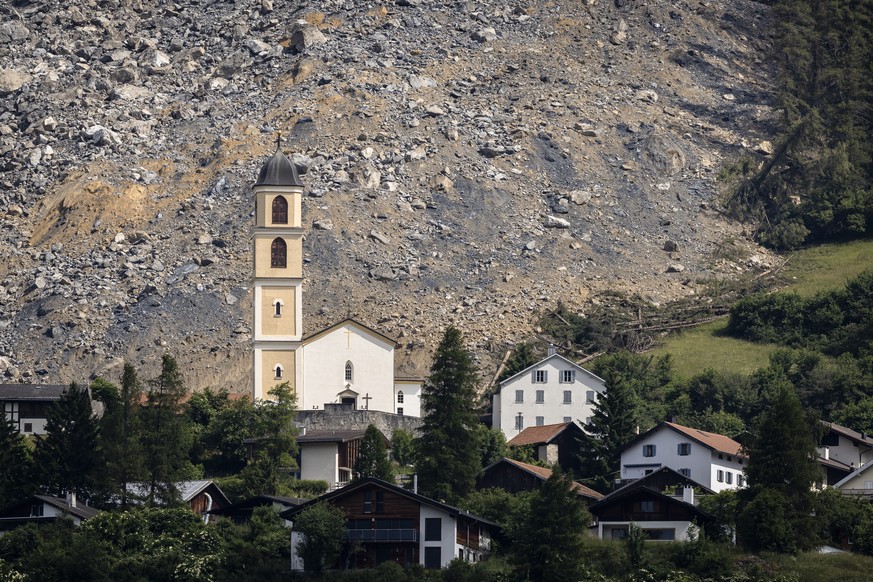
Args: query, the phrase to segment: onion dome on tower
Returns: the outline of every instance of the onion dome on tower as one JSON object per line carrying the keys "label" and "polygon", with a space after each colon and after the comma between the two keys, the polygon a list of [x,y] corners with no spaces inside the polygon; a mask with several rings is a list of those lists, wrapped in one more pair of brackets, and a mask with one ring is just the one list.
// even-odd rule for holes
{"label": "onion dome on tower", "polygon": [[261,168],[258,179],[254,186],[288,186],[303,187],[303,183],[300,180],[295,166],[281,151],[277,139],[277,149],[271,158],[267,160]]}

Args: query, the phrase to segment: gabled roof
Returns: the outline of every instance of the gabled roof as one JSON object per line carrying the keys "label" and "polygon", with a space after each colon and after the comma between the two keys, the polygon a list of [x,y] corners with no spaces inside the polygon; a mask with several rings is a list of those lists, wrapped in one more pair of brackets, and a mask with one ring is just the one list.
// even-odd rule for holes
{"label": "gabled roof", "polygon": [[510,446],[520,446],[532,444],[548,444],[569,428],[569,429],[576,428],[580,433],[584,432],[573,422],[561,423],[529,427],[523,430],[506,444]]}
{"label": "gabled roof", "polygon": [[735,456],[746,457],[741,451],[743,446],[736,441],[726,436],[680,425],[673,422],[665,421],[648,431],[638,436],[626,445],[623,450],[626,450],[648,436],[664,428],[667,428],[685,436],[702,445],[714,451]]}
{"label": "gabled roof", "polygon": [[[487,472],[491,469],[501,464],[508,464],[537,477],[544,481],[549,479],[553,474],[553,470],[504,457],[496,462],[483,469],[483,473]],[[574,481],[573,490],[580,495],[586,497],[597,500],[602,499],[604,496],[600,493],[580,483]]]}
{"label": "gabled roof", "polygon": [[[834,488],[840,488],[848,482],[858,476],[867,472],[869,468],[873,468],[873,462],[868,462],[863,465],[850,473],[845,477],[839,481],[835,485],[834,483]],[[823,461],[819,458],[819,462]]]}
{"label": "gabled roof", "polygon": [[[182,481],[174,483],[179,492],[182,501],[189,502],[195,497],[209,487],[213,486],[221,496],[225,504],[229,504],[230,501],[217,484],[210,480],[192,480],[190,481]],[[149,484],[144,482],[136,482],[132,483],[128,483],[127,488],[128,493],[136,497],[143,498],[147,497],[149,490]]]}
{"label": "gabled roof", "polygon": [[[86,505],[78,505],[71,507],[66,499],[45,495],[35,494],[16,502],[8,505],[1,510],[0,515],[7,513],[11,510],[24,505],[32,505],[37,501],[53,507],[69,514],[83,520],[89,519],[100,513],[100,510]],[[16,520],[26,519],[24,518],[10,518]],[[0,519],[11,519],[1,517]]]}
{"label": "gabled roof", "polygon": [[669,467],[663,467],[650,473],[641,478],[633,480],[610,493],[607,497],[624,490],[645,487],[657,490],[655,483],[669,479],[674,485],[692,486],[698,490],[703,494],[714,494],[715,492],[711,489]]}
{"label": "gabled roof", "polygon": [[649,487],[644,484],[638,486],[635,482],[631,484],[613,492],[593,505],[589,507],[589,511],[596,517],[600,511],[612,504],[617,502],[626,497],[642,493],[669,503],[678,504],[694,514],[703,521],[710,521],[715,519],[712,515],[700,509],[694,505],[686,502],[679,498],[667,495],[655,489]]}
{"label": "gabled roof", "polygon": [[603,379],[597,376],[588,370],[566,358],[558,354],[553,354],[533,364],[500,382],[497,387],[497,392],[499,392],[504,385],[512,381],[516,378],[542,365],[551,360],[558,359],[570,365],[575,369],[600,382],[600,383],[604,383]]}
{"label": "gabled roof", "polygon": [[489,520],[454,507],[407,490],[374,477],[367,477],[342,488],[324,494],[303,504],[280,513],[279,516],[287,520],[291,520],[299,513],[305,509],[317,503],[328,501],[351,494],[364,487],[374,485],[411,500],[443,511],[453,516],[461,516],[499,529],[497,524]]}
{"label": "gabled roof", "polygon": [[862,444],[867,446],[873,448],[873,438],[868,437],[866,434],[857,432],[846,427],[830,422],[821,421],[826,428],[852,441],[857,444]]}
{"label": "gabled roof", "polygon": [[377,331],[351,318],[346,318],[323,329],[303,338],[302,342],[304,345],[310,343],[347,324],[351,325],[357,328],[367,334],[375,336],[396,348],[398,345],[396,340]]}
{"label": "gabled roof", "polygon": [[69,387],[69,385],[49,385],[27,384],[0,384],[0,401],[20,400],[43,401],[55,401],[60,400],[61,396]]}
{"label": "gabled roof", "polygon": [[228,515],[247,510],[252,510],[256,507],[268,505],[275,503],[289,507],[295,506],[309,501],[309,499],[261,494],[232,504],[221,508],[211,510],[206,513],[217,515]]}

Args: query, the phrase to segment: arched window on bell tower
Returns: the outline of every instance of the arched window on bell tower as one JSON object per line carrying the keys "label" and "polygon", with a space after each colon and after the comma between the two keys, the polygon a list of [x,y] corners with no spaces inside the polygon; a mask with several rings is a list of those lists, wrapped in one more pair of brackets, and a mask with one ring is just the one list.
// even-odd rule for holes
{"label": "arched window on bell tower", "polygon": [[275,376],[274,379],[279,380],[283,378],[284,367],[280,364],[276,364],[274,367]]}
{"label": "arched window on bell tower", "polygon": [[345,382],[349,383],[353,382],[353,366],[351,362],[347,361],[345,365]]}
{"label": "arched window on bell tower", "polygon": [[274,198],[272,204],[272,224],[288,224],[288,203],[284,196],[279,195]]}
{"label": "arched window on bell tower", "polygon": [[271,268],[285,268],[287,265],[287,246],[284,240],[280,238],[273,239],[271,246]]}

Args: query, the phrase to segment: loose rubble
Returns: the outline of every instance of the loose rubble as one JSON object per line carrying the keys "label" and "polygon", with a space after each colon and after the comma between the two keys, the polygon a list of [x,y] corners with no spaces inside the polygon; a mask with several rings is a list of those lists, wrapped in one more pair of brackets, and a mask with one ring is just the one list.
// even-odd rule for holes
{"label": "loose rubble", "polygon": [[150,376],[167,349],[181,361],[188,385],[248,389],[250,366],[252,180],[279,133],[304,182],[304,325],[307,333],[350,314],[398,339],[402,374],[424,374],[441,331],[449,322],[461,327],[486,373],[514,342],[531,335],[536,316],[559,301],[577,307],[607,288],[640,293],[658,303],[694,293],[686,277],[728,277],[767,265],[766,253],[745,242],[736,264],[713,252],[724,239],[742,240],[741,228],[718,215],[715,177],[722,159],[733,154],[773,155],[763,129],[771,117],[765,58],[767,5],[744,0],[688,5],[673,2],[491,3],[402,0],[384,5],[331,1],[310,5],[259,0],[223,2],[135,0],[78,4],[26,2],[0,10],[0,381],[64,382],[105,375],[116,381],[125,359]]}

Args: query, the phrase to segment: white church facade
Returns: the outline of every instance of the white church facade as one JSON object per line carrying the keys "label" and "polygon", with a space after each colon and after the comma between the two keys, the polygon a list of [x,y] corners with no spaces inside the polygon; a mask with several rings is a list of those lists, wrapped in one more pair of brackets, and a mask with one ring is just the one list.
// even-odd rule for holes
{"label": "white church facade", "polygon": [[279,149],[277,143],[277,150],[263,165],[253,189],[256,205],[252,247],[254,275],[253,288],[253,401],[268,399],[272,386],[287,382],[296,395],[298,410],[322,409],[325,404],[346,404],[354,409],[378,411],[419,417],[422,379],[395,377],[395,341],[355,320],[347,319],[308,336],[303,335],[303,231],[301,219],[303,185],[293,164]]}
{"label": "white church facade", "polygon": [[381,411],[410,416],[420,416],[421,379],[394,377],[394,355],[396,341],[352,319],[346,319],[302,340],[300,356],[298,383],[303,388],[298,393],[298,409],[303,410],[322,409],[325,404],[347,404],[356,409]]}

